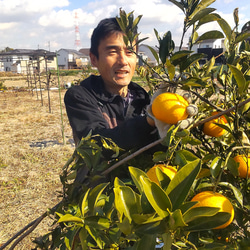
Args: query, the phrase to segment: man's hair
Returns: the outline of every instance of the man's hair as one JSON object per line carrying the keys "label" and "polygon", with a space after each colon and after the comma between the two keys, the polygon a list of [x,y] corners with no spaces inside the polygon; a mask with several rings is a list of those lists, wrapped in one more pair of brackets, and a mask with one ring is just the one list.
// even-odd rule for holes
{"label": "man's hair", "polygon": [[97,26],[94,30],[91,37],[91,45],[90,52],[98,58],[99,57],[98,52],[98,47],[100,43],[100,41],[108,36],[117,32],[122,32],[122,31],[116,19],[117,18],[107,18],[102,20],[101,20]]}

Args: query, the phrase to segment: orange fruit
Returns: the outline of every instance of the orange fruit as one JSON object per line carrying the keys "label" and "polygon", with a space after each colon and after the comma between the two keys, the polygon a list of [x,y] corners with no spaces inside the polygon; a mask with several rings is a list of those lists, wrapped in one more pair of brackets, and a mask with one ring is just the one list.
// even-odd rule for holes
{"label": "orange fruit", "polygon": [[152,105],[152,112],[155,118],[166,123],[171,124],[177,124],[178,121],[182,120],[187,119],[188,115],[186,109],[189,104],[186,99],[185,99],[181,96],[175,93],[172,93],[166,92],[159,95],[153,100]]}
{"label": "orange fruit", "polygon": [[240,163],[239,164],[239,169],[238,167],[239,175],[242,178],[246,178],[248,176],[249,179],[250,177],[250,156],[246,157],[245,155],[238,155],[233,158],[236,162]]}
{"label": "orange fruit", "polygon": [[221,194],[215,192],[215,193],[211,191],[204,191],[200,193],[199,193],[192,198],[192,201],[198,201],[200,202],[193,206],[194,207],[213,207],[220,208],[219,212],[226,212],[230,214],[231,215],[228,221],[224,224],[213,229],[222,229],[226,227],[233,221],[234,217],[234,209],[230,201],[226,197]]}
{"label": "orange fruit", "polygon": [[[204,122],[203,130],[204,134],[214,137],[219,137],[223,135],[226,131],[226,130],[222,128],[215,124],[216,123],[223,124],[223,125],[227,123],[227,121],[226,119],[223,115],[219,117],[205,123]],[[218,113],[219,112],[212,112],[212,116]]]}
{"label": "orange fruit", "polygon": [[172,180],[177,172],[176,168],[174,168],[174,167],[163,164],[158,164],[154,166],[147,171],[147,174],[150,180],[155,182],[155,183],[159,184],[156,174],[156,168],[158,167]]}

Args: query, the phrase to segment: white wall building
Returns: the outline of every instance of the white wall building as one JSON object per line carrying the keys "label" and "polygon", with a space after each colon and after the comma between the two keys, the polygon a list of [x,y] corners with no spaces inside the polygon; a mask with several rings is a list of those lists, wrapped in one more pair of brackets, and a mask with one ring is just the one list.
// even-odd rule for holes
{"label": "white wall building", "polygon": [[225,49],[224,40],[225,39],[208,39],[206,40],[205,40],[199,43],[193,45],[192,50],[197,53],[198,49],[201,48],[203,49],[206,48],[221,49],[219,48]]}
{"label": "white wall building", "polygon": [[87,56],[84,54],[76,50],[70,49],[60,49],[57,53],[58,61],[58,65],[60,69],[71,69],[80,68],[89,64],[90,62],[89,56]]}
{"label": "white wall building", "polygon": [[[141,57],[142,55],[143,60],[146,60],[149,65],[156,66],[157,64],[157,62],[153,55],[151,51],[148,47],[147,45],[142,44],[140,45],[139,45],[138,49],[138,53]],[[158,54],[158,50],[155,46],[154,49]],[[141,65],[142,61],[141,63],[139,58],[139,65]]]}
{"label": "white wall building", "polygon": [[25,49],[17,49],[6,52],[4,52],[0,53],[1,69],[1,71],[10,71],[14,73],[20,73],[26,74],[28,71],[32,73],[35,70],[40,70],[40,72],[51,69],[57,69],[56,56],[57,55],[53,52],[48,51],[41,49],[37,50]]}

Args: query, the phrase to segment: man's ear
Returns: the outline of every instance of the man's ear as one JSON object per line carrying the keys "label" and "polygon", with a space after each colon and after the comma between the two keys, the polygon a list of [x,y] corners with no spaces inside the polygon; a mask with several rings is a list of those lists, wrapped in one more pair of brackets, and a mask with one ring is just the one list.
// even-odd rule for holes
{"label": "man's ear", "polygon": [[92,66],[97,67],[98,67],[98,60],[96,56],[92,53],[90,52],[89,54]]}

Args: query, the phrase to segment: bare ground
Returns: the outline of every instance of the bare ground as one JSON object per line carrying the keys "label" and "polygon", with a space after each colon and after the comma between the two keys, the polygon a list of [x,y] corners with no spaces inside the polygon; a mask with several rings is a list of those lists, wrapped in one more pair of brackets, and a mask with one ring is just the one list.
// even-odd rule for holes
{"label": "bare ground", "polygon": [[[8,87],[9,91],[0,92],[0,194],[0,246],[2,245],[25,226],[45,212],[49,208],[57,204],[60,200],[59,194],[62,190],[59,176],[63,166],[74,151],[74,145],[72,142],[72,135],[63,102],[63,98],[66,90],[61,91],[63,122],[65,140],[63,140],[62,131],[59,91],[57,90],[50,91],[51,105],[51,112],[49,112],[48,92],[44,90],[42,94],[43,100],[42,106],[40,92],[38,96],[35,92],[25,90],[20,92],[20,87],[28,87],[25,80],[12,79],[4,81],[4,85]],[[32,249],[34,246],[32,242],[33,238],[42,235],[48,231],[53,221],[47,217],[30,235],[17,245],[15,249]],[[62,81],[67,82],[72,80],[68,77]],[[5,249],[9,249],[8,245]]]}

